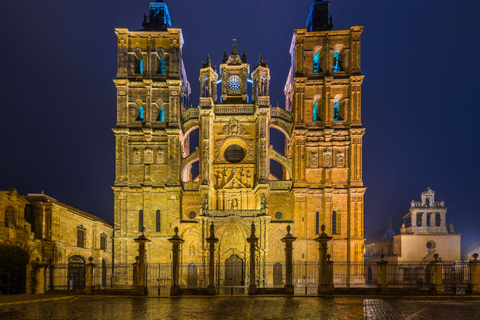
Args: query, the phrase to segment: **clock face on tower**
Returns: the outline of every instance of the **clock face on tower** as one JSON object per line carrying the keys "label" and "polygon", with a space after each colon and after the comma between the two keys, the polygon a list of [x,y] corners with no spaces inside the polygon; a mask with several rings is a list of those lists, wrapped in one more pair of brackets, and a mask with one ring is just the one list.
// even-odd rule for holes
{"label": "clock face on tower", "polygon": [[233,75],[228,78],[228,85],[231,90],[238,90],[240,87],[240,77],[237,75]]}

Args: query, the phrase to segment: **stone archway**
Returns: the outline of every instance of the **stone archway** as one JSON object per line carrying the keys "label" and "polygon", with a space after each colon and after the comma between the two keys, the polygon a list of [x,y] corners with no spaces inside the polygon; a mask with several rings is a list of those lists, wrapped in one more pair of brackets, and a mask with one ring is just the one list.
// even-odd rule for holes
{"label": "stone archway", "polygon": [[0,295],[22,294],[26,293],[26,265],[28,264],[30,257],[29,253],[20,247],[0,244]]}
{"label": "stone archway", "polygon": [[85,259],[80,256],[76,255],[68,258],[68,290],[80,290],[84,289],[85,285]]}

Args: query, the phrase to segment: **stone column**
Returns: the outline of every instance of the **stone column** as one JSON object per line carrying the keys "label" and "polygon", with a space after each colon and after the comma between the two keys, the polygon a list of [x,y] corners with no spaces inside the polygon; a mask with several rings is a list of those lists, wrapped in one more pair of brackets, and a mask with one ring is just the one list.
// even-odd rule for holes
{"label": "stone column", "polygon": [[92,293],[94,284],[93,277],[95,275],[93,275],[95,264],[93,264],[93,257],[90,257],[88,258],[89,262],[90,263],[86,264],[85,273],[85,292],[88,293]]}
{"label": "stone column", "polygon": [[333,293],[333,279],[329,279],[329,277],[333,277],[333,273],[331,276],[328,271],[328,264],[327,251],[328,247],[327,244],[332,238],[325,233],[325,224],[320,227],[322,232],[316,240],[314,241],[319,242],[319,278],[318,293]]}
{"label": "stone column", "polygon": [[256,287],[255,266],[255,256],[256,244],[259,238],[258,239],[255,235],[255,227],[254,222],[252,222],[251,227],[251,234],[249,238],[247,238],[247,240],[250,244],[250,283],[248,291],[249,296],[250,295],[255,295]]}
{"label": "stone column", "polygon": [[474,294],[480,294],[480,261],[477,259],[479,255],[475,253],[471,256],[475,259],[470,261],[470,274],[471,280],[470,278],[471,286],[471,293]]}
{"label": "stone column", "polygon": [[215,295],[216,293],[215,282],[215,262],[214,257],[215,245],[219,240],[215,237],[214,230],[214,226],[213,221],[210,227],[210,237],[206,238],[206,240],[209,244],[209,251],[210,255],[209,260],[209,277],[208,294],[211,295]]}
{"label": "stone column", "polygon": [[377,262],[376,262],[378,270],[378,287],[383,288],[388,287],[387,268],[387,266],[388,262],[384,260],[384,254],[381,254],[380,257],[381,260]]}
{"label": "stone column", "polygon": [[438,259],[439,255],[438,254],[434,254],[434,260],[430,262],[430,276],[431,284],[430,282],[431,289],[434,293],[439,294],[444,294],[444,287],[442,278],[443,268],[442,262]]}
{"label": "stone column", "polygon": [[185,241],[178,236],[178,232],[179,230],[177,226],[174,229],[175,234],[172,238],[168,239],[172,244],[173,248],[172,249],[172,284],[170,292],[170,295],[175,296],[181,294],[179,283],[179,263],[180,245]]}
{"label": "stone column", "polygon": [[44,294],[45,292],[45,272],[47,264],[44,262],[40,263],[38,257],[36,261],[37,261],[35,271],[36,282],[35,283],[36,286],[35,291],[36,294]]}
{"label": "stone column", "polygon": [[287,229],[287,234],[282,240],[285,244],[285,259],[286,271],[286,275],[285,294],[294,294],[293,277],[293,242],[297,239],[290,234],[291,227],[288,224]]}
{"label": "stone column", "polygon": [[138,272],[138,277],[137,290],[142,291],[146,293],[147,284],[146,281],[146,272],[147,254],[145,244],[151,241],[145,237],[145,227],[142,227],[142,235],[138,238],[133,240],[139,244],[139,249]]}

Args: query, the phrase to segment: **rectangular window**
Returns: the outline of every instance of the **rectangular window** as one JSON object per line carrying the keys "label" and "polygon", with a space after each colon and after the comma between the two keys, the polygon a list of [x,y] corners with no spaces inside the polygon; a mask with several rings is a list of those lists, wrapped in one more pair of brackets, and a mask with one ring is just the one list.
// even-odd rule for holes
{"label": "rectangular window", "polygon": [[144,225],[143,220],[143,212],[144,214],[143,210],[139,210],[139,223],[138,228],[139,226],[139,232],[142,232],[142,229]]}
{"label": "rectangular window", "polygon": [[440,226],[441,224],[441,218],[440,213],[437,213],[435,214],[436,218],[436,226]]}
{"label": "rectangular window", "polygon": [[319,213],[320,212],[316,211],[315,222],[315,234],[319,234]]}
{"label": "rectangular window", "polygon": [[160,211],[161,210],[156,210],[156,232],[160,232],[161,230]]}
{"label": "rectangular window", "polygon": [[107,245],[107,237],[102,235],[101,237],[100,235],[100,248],[101,250],[106,251]]}
{"label": "rectangular window", "polygon": [[84,248],[85,248],[85,230],[83,229],[77,228],[77,247]]}
{"label": "rectangular window", "polygon": [[333,211],[332,214],[332,234],[337,234],[337,216],[336,211]]}

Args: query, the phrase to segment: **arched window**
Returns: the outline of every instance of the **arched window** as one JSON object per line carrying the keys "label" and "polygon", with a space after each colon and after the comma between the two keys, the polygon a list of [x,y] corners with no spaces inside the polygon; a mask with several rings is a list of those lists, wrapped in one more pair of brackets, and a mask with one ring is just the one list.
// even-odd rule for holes
{"label": "arched window", "polygon": [[342,56],[340,52],[335,52],[333,58],[333,72],[338,72],[343,71],[343,67],[342,64],[343,60]]}
{"label": "arched window", "polygon": [[205,76],[203,83],[203,97],[207,97],[208,92],[207,83],[208,80]]}
{"label": "arched window", "polygon": [[163,105],[159,107],[159,112],[158,116],[157,121],[165,121],[164,110],[164,109]]}
{"label": "arched window", "polygon": [[164,75],[165,73],[165,56],[163,50],[161,50],[163,49],[159,50],[157,54],[158,54],[158,68],[157,73],[161,75]]}
{"label": "arched window", "polygon": [[319,105],[318,101],[314,103],[313,110],[313,121],[321,121],[319,115]]}
{"label": "arched window", "polygon": [[144,220],[143,222],[144,216],[144,212],[143,210],[139,210],[138,227],[139,232],[141,232],[144,225]]}
{"label": "arched window", "polygon": [[337,215],[336,211],[333,211],[332,214],[332,234],[337,234]]}
{"label": "arched window", "polygon": [[161,216],[161,212],[160,210],[156,210],[156,232],[160,232],[161,230],[161,219],[160,221]]}
{"label": "arched window", "polygon": [[340,103],[339,101],[335,101],[334,104],[333,120],[335,121],[339,121],[343,120],[340,115]]}
{"label": "arched window", "polygon": [[417,220],[416,225],[420,227],[421,225],[422,227],[422,223],[423,213],[417,213]]}
{"label": "arched window", "polygon": [[135,53],[135,73],[138,74],[143,74],[143,58],[142,54],[140,50],[137,50]]}
{"label": "arched window", "polygon": [[318,51],[314,54],[313,63],[313,71],[314,73],[318,73],[321,72],[320,61],[320,51]]}
{"label": "arched window", "polygon": [[437,227],[441,225],[441,217],[440,213],[436,213],[435,216],[436,214],[435,224]]}
{"label": "arched window", "polygon": [[144,110],[143,106],[140,106],[138,109],[138,115],[136,119],[136,121],[143,121],[144,119]]}

